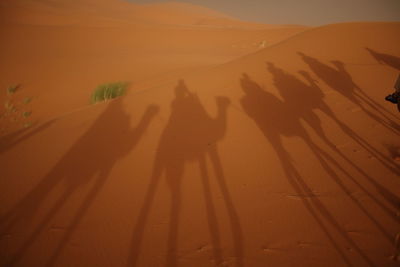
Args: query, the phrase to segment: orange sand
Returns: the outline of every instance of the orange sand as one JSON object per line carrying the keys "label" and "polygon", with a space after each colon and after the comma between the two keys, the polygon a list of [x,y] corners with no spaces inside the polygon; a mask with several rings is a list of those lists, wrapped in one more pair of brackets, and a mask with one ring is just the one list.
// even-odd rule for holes
{"label": "orange sand", "polygon": [[[399,114],[395,106],[385,101],[399,72],[400,56],[400,23],[343,23],[314,28],[262,25],[239,21],[205,8],[175,3],[139,6],[116,0],[54,1],[3,0],[0,4],[0,59],[0,103],[15,103],[16,112],[8,114],[2,106],[0,121],[0,266],[240,266],[398,266],[400,222],[400,167]],[[130,81],[131,85],[126,96],[103,103],[88,105],[90,96],[96,85],[113,81]],[[21,84],[15,94],[7,95],[6,88],[14,84]],[[33,111],[29,117],[20,116],[23,111]],[[32,97],[31,103],[23,103],[24,97]],[[258,46],[264,39],[267,44],[266,49]],[[28,120],[34,125],[22,128]]]}

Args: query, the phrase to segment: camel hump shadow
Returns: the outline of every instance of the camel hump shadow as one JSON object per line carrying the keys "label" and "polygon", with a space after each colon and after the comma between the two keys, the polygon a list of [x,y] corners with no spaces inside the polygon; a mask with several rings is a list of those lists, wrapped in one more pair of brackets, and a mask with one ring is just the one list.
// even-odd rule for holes
{"label": "camel hump shadow", "polygon": [[180,80],[175,90],[175,97],[171,104],[171,113],[167,125],[162,133],[159,144],[159,151],[161,155],[168,155],[173,151],[185,156],[186,159],[195,159],[206,152],[207,148],[210,144],[214,144],[220,141],[225,136],[226,130],[226,111],[230,101],[228,98],[220,96],[215,98],[218,110],[215,118],[211,117],[207,112],[201,102],[197,94],[190,92],[183,80]]}
{"label": "camel hump shadow", "polygon": [[[33,226],[33,230],[7,262],[11,265],[17,264],[33,244],[39,239],[41,235],[56,216],[74,196],[75,192],[79,191],[81,187],[93,180],[93,184],[88,187],[87,192],[83,194],[83,199],[79,203],[77,209],[71,212],[67,228],[56,245],[43,266],[53,266],[81,222],[83,217],[91,206],[108,179],[112,168],[117,161],[128,154],[136,145],[153,118],[158,111],[158,107],[150,104],[135,127],[131,127],[130,115],[123,109],[120,98],[109,102],[104,110],[89,128],[68,150],[42,180],[13,207],[0,218],[2,230],[7,232],[16,228],[25,227],[37,213],[44,215],[39,218],[39,223]],[[51,192],[62,183],[62,189],[59,195],[51,200],[47,200]],[[49,208],[43,209],[44,201],[48,201]]]}
{"label": "camel hump shadow", "polygon": [[187,87],[184,80],[180,80],[174,90],[175,96],[171,104],[170,116],[164,129],[161,134],[156,156],[154,162],[153,170],[145,196],[134,229],[131,244],[131,252],[128,259],[128,266],[137,266],[142,241],[149,213],[152,207],[155,196],[161,177],[165,176],[170,194],[170,219],[168,233],[165,266],[178,266],[178,241],[182,201],[182,179],[185,178],[184,173],[185,164],[190,161],[197,162],[203,187],[203,191],[212,247],[213,258],[218,266],[223,262],[222,250],[216,210],[211,192],[210,176],[207,166],[207,159],[209,157],[218,187],[222,194],[228,214],[233,238],[234,253],[236,258],[236,267],[243,267],[243,253],[241,228],[238,216],[226,182],[221,160],[218,152],[217,143],[223,139],[227,130],[227,111],[230,101],[227,97],[217,96],[215,100],[217,107],[217,115],[213,117],[209,115],[203,106],[197,94],[190,91]]}
{"label": "camel hump shadow", "polygon": [[262,132],[270,137],[275,136],[276,138],[280,135],[289,136],[295,136],[300,134],[302,127],[299,120],[295,116],[296,111],[292,105],[288,105],[273,94],[264,89],[250,78],[245,72],[240,79],[240,83],[245,94],[240,101],[245,113],[256,122],[259,127],[262,128]]}

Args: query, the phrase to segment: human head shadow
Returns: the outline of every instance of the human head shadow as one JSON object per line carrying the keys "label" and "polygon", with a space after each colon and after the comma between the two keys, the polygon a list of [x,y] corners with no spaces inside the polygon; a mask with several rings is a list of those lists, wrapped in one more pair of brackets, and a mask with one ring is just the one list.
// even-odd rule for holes
{"label": "human head shadow", "polygon": [[[375,186],[388,203],[393,205],[389,192],[389,190],[385,190],[383,186],[364,171],[362,167],[358,166],[354,162],[338,149],[336,145],[328,138],[324,131],[320,120],[315,111],[321,111],[331,119],[346,135],[364,148],[373,155],[379,159],[385,164],[389,164],[393,160],[381,158],[381,154],[356,133],[347,125],[337,117],[328,105],[324,102],[324,94],[310,74],[305,71],[298,72],[305,78],[308,83],[303,82],[295,76],[277,67],[272,62],[267,62],[267,68],[272,75],[274,84],[283,98],[285,103],[290,109],[294,110],[297,116],[308,124],[328,147],[355,169],[366,179]],[[332,162],[352,181],[358,185],[360,189],[369,196],[388,213],[388,215],[397,220],[398,219],[395,213],[371,193],[367,190],[353,177],[346,171],[335,161],[328,159]],[[368,211],[355,200],[356,203],[373,222],[382,230],[384,228],[372,217]],[[347,189],[343,187],[341,182],[336,179],[335,180],[347,194]],[[350,194],[348,194],[350,198],[354,197]],[[387,232],[383,231],[387,237]]]}
{"label": "human head shadow", "polygon": [[365,48],[378,63],[387,65],[398,70],[400,70],[400,57],[398,57],[391,55],[383,53],[378,52],[370,48],[366,47]]}
{"label": "human head shadow", "polygon": [[[380,124],[397,135],[399,135],[398,128],[396,122],[387,115],[384,114],[385,109],[383,108],[363,92],[353,81],[350,75],[344,68],[344,64],[336,60],[337,69],[327,65],[314,58],[304,54],[305,53],[298,52],[304,61],[317,76],[329,86],[340,93],[352,102],[360,107],[361,110],[376,122]],[[394,173],[399,173],[399,168],[393,162],[392,160],[373,147],[347,125],[338,119],[326,104],[325,105],[321,97],[319,103],[323,103],[317,108],[333,119],[342,130],[350,137],[373,155],[383,164]],[[305,75],[306,71],[302,71],[302,75],[307,79],[311,86],[322,92],[316,84],[316,82],[309,78],[309,74]],[[373,107],[373,110],[377,111],[376,115],[366,106]]]}
{"label": "human head shadow", "polygon": [[[290,106],[292,110],[295,110],[297,115],[313,128],[314,130],[323,141],[338,153],[341,153],[332,142],[328,138],[322,128],[322,122],[315,112],[320,111],[330,118],[346,135],[374,156],[386,167],[397,174],[400,170],[393,161],[393,160],[376,149],[357,133],[351,129],[351,127],[338,118],[333,111],[325,101],[325,96],[322,90],[308,72],[304,71],[298,71],[305,79],[307,83],[303,82],[295,76],[277,67],[272,62],[267,62],[267,70],[271,73],[275,87],[276,87],[283,98],[286,104]],[[344,154],[340,155],[344,158]]]}
{"label": "human head shadow", "polygon": [[161,176],[165,175],[170,192],[171,200],[169,230],[167,242],[166,266],[178,266],[178,237],[180,221],[180,212],[182,200],[181,183],[184,176],[184,165],[191,160],[198,163],[200,175],[202,181],[208,224],[212,246],[213,258],[216,264],[220,265],[224,260],[220,238],[219,225],[210,186],[210,179],[207,166],[207,158],[210,161],[229,216],[237,267],[243,266],[243,255],[242,232],[238,215],[234,206],[232,198],[229,192],[217,146],[219,141],[223,139],[227,129],[227,110],[229,103],[229,99],[225,97],[216,97],[217,111],[216,117],[211,117],[204,108],[200,101],[199,97],[188,89],[184,81],[180,80],[175,88],[175,97],[171,104],[171,112],[167,124],[162,132],[154,162],[153,172],[133,231],[128,266],[137,266],[143,234]]}
{"label": "human head shadow", "polygon": [[[94,183],[88,190],[78,208],[69,219],[69,224],[64,230],[63,236],[46,262],[41,266],[53,266],[56,262],[63,249],[67,244],[87,211],[95,200],[106,181],[114,164],[129,153],[136,145],[153,118],[158,111],[158,107],[153,105],[148,106],[145,112],[135,128],[130,126],[130,116],[123,108],[121,99],[109,101],[106,108],[85,133],[76,141],[42,180],[10,210],[0,218],[0,223],[2,227],[2,231],[7,232],[23,227],[39,213],[43,213],[37,225],[33,226],[33,231],[29,234],[20,247],[8,261],[8,264],[13,265],[19,262],[29,248],[33,245],[40,235],[72,197],[73,193],[90,183]],[[43,203],[48,204],[48,196],[56,186],[63,186],[63,193],[50,204],[50,208],[43,210]]]}
{"label": "human head shadow", "polygon": [[[351,263],[348,257],[335,239],[335,235],[326,227],[324,221],[327,221],[370,266],[374,266],[370,260],[340,225],[328,209],[316,196],[294,165],[292,156],[283,144],[282,137],[300,137],[313,153],[327,173],[345,190],[338,178],[336,172],[328,163],[332,164],[343,170],[340,166],[328,153],[323,150],[312,141],[307,132],[300,122],[302,111],[297,111],[294,107],[295,103],[283,101],[254,82],[247,74],[243,74],[240,83],[245,94],[241,100],[241,104],[244,111],[255,123],[262,132],[274,150],[280,162],[285,175],[287,179],[304,205],[328,238],[335,249],[341,257],[346,265],[351,266]],[[283,74],[282,70],[276,69],[277,73]],[[295,100],[302,101],[302,98]]]}
{"label": "human head shadow", "polygon": [[317,76],[330,87],[334,90],[339,93],[361,109],[363,112],[377,123],[398,135],[399,133],[390,126],[396,121],[397,117],[388,111],[381,105],[378,103],[367,94],[354,82],[352,77],[346,69],[344,62],[337,60],[332,60],[331,63],[333,66],[323,63],[317,59],[305,54],[306,53],[298,52],[298,54],[302,59]]}

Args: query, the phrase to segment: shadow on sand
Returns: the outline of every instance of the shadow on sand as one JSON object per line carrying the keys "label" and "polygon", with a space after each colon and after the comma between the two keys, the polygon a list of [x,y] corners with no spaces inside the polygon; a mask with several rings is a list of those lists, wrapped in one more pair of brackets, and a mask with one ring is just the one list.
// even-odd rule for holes
{"label": "shadow on sand", "polygon": [[[0,219],[2,233],[12,231],[16,228],[21,229],[39,213],[44,214],[20,247],[7,263],[7,266],[12,266],[18,263],[29,249],[46,229],[59,212],[79,189],[89,183],[93,183],[77,209],[73,214],[58,243],[51,255],[43,266],[53,266],[72,236],[77,227],[104,185],[114,164],[132,150],[138,142],[159,108],[155,106],[149,106],[136,127],[132,129],[130,125],[130,116],[124,111],[120,98],[109,102],[105,110],[82,137],[78,140],[43,179],[14,207]],[[51,203],[49,209],[43,210],[42,206],[54,188],[60,185],[64,187],[60,196]]]}
{"label": "shadow on sand", "polygon": [[343,62],[336,60],[331,62],[334,67],[323,63],[317,59],[300,52],[298,52],[302,59],[319,78],[330,87],[357,106],[367,115],[377,123],[385,127],[389,130],[398,135],[399,135],[398,129],[391,127],[396,124],[397,117],[388,111],[382,106],[366,94],[353,80],[351,76],[347,71]]}
{"label": "shadow on sand", "polygon": [[169,230],[167,244],[166,267],[178,266],[178,238],[180,221],[181,197],[182,193],[181,186],[184,175],[184,166],[186,162],[193,161],[198,162],[203,186],[203,190],[213,253],[213,259],[218,267],[223,263],[223,259],[217,215],[211,193],[210,178],[207,168],[207,155],[210,160],[228,212],[233,239],[234,255],[236,262],[235,266],[239,267],[243,266],[243,247],[242,232],[238,215],[229,192],[217,147],[217,143],[224,137],[227,126],[227,108],[230,101],[224,97],[216,97],[218,112],[216,118],[210,117],[202,105],[197,95],[189,91],[184,81],[180,80],[175,89],[175,97],[171,105],[171,113],[167,124],[161,135],[154,164],[153,171],[143,203],[134,228],[131,244],[131,252],[128,262],[128,266],[137,266],[140,253],[140,249],[148,216],[151,209],[160,179],[164,174],[170,191],[171,199]]}
{"label": "shadow on sand", "polygon": [[381,53],[367,47],[365,48],[380,64],[384,64],[396,69],[400,71],[400,58],[392,55]]}
{"label": "shadow on sand", "polygon": [[[383,164],[383,165],[396,174],[400,174],[400,170],[393,160],[394,157],[388,157],[376,149],[343,122],[339,120],[330,108],[324,101],[324,95],[322,91],[311,77],[306,71],[300,71],[300,74],[307,80],[308,84],[303,82],[294,76],[277,67],[272,63],[267,63],[268,69],[273,77],[274,85],[279,91],[284,100],[285,104],[295,111],[297,116],[308,124],[328,147],[355,169],[368,181],[372,184],[385,200],[397,209],[400,204],[400,199],[394,194],[386,189],[343,153],[328,139],[323,130],[320,119],[314,111],[321,111],[326,115],[352,140],[361,146]],[[362,185],[335,162],[333,162],[340,170],[366,194],[378,204],[389,216],[398,221],[399,219],[397,215],[372,194],[367,191]],[[372,221],[378,226],[388,239],[392,240],[392,238],[364,208],[358,202],[357,204]],[[338,183],[353,201],[357,202],[347,189]]]}
{"label": "shadow on sand", "polygon": [[295,76],[275,66],[273,63],[267,62],[267,69],[272,75],[274,84],[283,98],[285,103],[290,109],[294,110],[299,119],[303,119],[327,145],[341,157],[345,160],[378,188],[382,188],[378,184],[361,169],[342,153],[327,137],[322,127],[321,121],[315,112],[319,111],[323,113],[337,125],[347,137],[359,145],[372,155],[386,167],[394,173],[399,175],[400,169],[392,159],[372,146],[363,138],[337,117],[329,106],[324,101],[324,94],[322,90],[308,72],[304,71],[299,72],[309,84],[306,84]]}
{"label": "shadow on sand", "polygon": [[0,154],[5,152],[10,149],[14,146],[23,141],[50,127],[54,122],[56,120],[52,120],[38,126],[33,128],[34,129],[24,128],[19,130],[15,132],[8,134],[4,136],[0,137]]}
{"label": "shadow on sand", "polygon": [[262,88],[247,75],[243,74],[240,83],[245,94],[240,101],[245,112],[257,125],[271,144],[279,159],[286,177],[309,212],[323,231],[346,265],[352,267],[352,263],[345,252],[345,248],[341,247],[337,240],[337,236],[329,231],[327,224],[335,230],[365,262],[369,266],[375,266],[372,262],[330,212],[314,193],[294,165],[290,154],[283,144],[282,137],[298,137],[305,143],[328,175],[352,200],[357,206],[376,226],[383,234],[387,238],[393,243],[393,238],[350,192],[345,185],[337,171],[343,173],[345,177],[358,184],[360,188],[380,204],[390,215],[395,216],[393,212],[361,186],[330,154],[314,143],[301,123],[301,119],[307,122],[323,141],[340,156],[364,175],[372,183],[378,187],[377,183],[354,164],[333,145],[323,132],[319,118],[312,110],[319,109],[332,118],[348,134],[354,134],[343,123],[338,120],[330,109],[322,100],[323,94],[310,79],[309,75],[304,72],[300,73],[311,83],[307,85],[293,76],[276,67],[272,63],[268,63],[268,68],[274,78],[275,85],[283,97],[284,101]]}

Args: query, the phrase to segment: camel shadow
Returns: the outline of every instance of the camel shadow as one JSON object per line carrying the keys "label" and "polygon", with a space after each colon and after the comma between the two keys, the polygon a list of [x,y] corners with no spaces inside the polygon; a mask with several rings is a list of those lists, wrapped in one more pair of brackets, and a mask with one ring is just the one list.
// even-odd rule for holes
{"label": "camel shadow", "polygon": [[354,104],[360,108],[363,112],[377,123],[381,125],[396,134],[399,135],[398,131],[392,127],[397,117],[388,111],[364,92],[353,80],[351,76],[347,71],[343,62],[336,60],[331,62],[334,67],[323,63],[317,59],[300,52],[297,52],[302,59],[316,75],[330,87]]}
{"label": "camel shadow", "polygon": [[233,239],[233,244],[237,267],[243,267],[243,247],[242,232],[238,215],[227,185],[218,150],[217,144],[225,136],[227,125],[227,110],[229,103],[229,99],[222,97],[216,97],[218,113],[215,119],[209,116],[197,95],[189,91],[184,81],[180,80],[175,89],[175,97],[171,105],[171,113],[167,124],[161,135],[154,164],[153,171],[144,200],[133,231],[128,266],[137,266],[141,245],[146,224],[161,177],[165,175],[170,192],[171,200],[169,229],[167,241],[166,266],[178,266],[178,239],[180,220],[180,213],[182,198],[182,180],[184,176],[184,166],[186,162],[193,161],[198,163],[203,186],[203,190],[213,255],[213,259],[218,267],[224,260],[222,250],[217,215],[211,193],[210,182],[207,165],[207,157],[211,162],[216,180],[223,197],[230,221],[230,225]]}
{"label": "camel shadow", "polygon": [[315,113],[315,111],[320,111],[330,118],[347,136],[371,154],[386,167],[394,173],[398,174],[400,170],[393,161],[393,159],[384,154],[375,148],[336,116],[332,110],[326,103],[324,100],[324,95],[322,90],[308,72],[304,71],[298,71],[304,77],[308,84],[305,83],[293,75],[288,73],[277,67],[272,62],[267,62],[267,69],[272,75],[275,87],[279,90],[279,92],[284,99],[286,104],[290,106],[294,110],[296,110],[296,114],[308,124],[327,145],[343,158],[351,165],[367,176],[364,172],[342,154],[336,147],[327,137],[322,127],[322,123],[318,116]]}
{"label": "camel shadow", "polygon": [[[387,202],[397,208],[398,201],[393,193],[386,189],[374,179],[364,171],[362,167],[358,166],[354,162],[338,149],[336,145],[330,141],[322,127],[321,121],[314,111],[321,111],[340,127],[341,130],[351,139],[358,143],[387,166],[394,168],[393,161],[386,157],[380,158],[383,154],[375,149],[336,116],[329,106],[324,102],[324,94],[310,75],[305,71],[300,71],[300,74],[307,80],[308,85],[293,75],[288,73],[277,67],[272,63],[268,62],[268,71],[272,74],[275,87],[277,88],[284,101],[289,107],[295,111],[297,116],[308,124],[325,144],[340,157],[361,174],[366,180],[372,184]],[[331,158],[330,161],[350,180],[354,183],[366,194],[372,199],[390,216],[395,220],[400,221],[395,213],[371,193],[360,183]],[[391,242],[393,239],[380,224],[349,191],[339,179],[333,179],[364,213],[381,231]]]}
{"label": "camel shadow", "polygon": [[[41,181],[20,201],[10,210],[0,218],[0,223],[4,232],[14,231],[23,227],[40,213],[45,214],[38,218],[39,222],[28,236],[20,247],[7,262],[7,266],[12,266],[18,263],[29,249],[51,223],[54,218],[80,188],[88,184],[93,183],[69,221],[69,223],[51,255],[42,266],[53,266],[77,228],[104,185],[115,163],[129,153],[136,145],[158,110],[157,106],[149,106],[135,128],[131,128],[130,117],[123,109],[120,98],[107,103],[107,107],[88,130],[84,133]],[[57,186],[63,186],[63,192],[50,204],[50,208],[43,210],[44,201],[48,205],[48,196]]]}
{"label": "camel shadow", "polygon": [[392,55],[381,53],[367,47],[365,48],[378,63],[387,65],[398,70],[400,70],[400,57],[397,57]]}
{"label": "camel shadow", "polygon": [[340,180],[336,172],[330,165],[331,164],[344,171],[338,163],[326,152],[314,143],[299,120],[311,111],[299,110],[293,108],[292,104],[281,100],[271,93],[265,90],[252,80],[247,74],[243,74],[240,83],[245,94],[241,100],[241,104],[245,112],[255,123],[262,132],[274,150],[280,162],[285,175],[287,179],[306,208],[329,240],[332,245],[347,266],[353,266],[345,252],[346,248],[341,248],[336,238],[335,234],[330,232],[326,224],[327,223],[336,230],[336,231],[369,266],[374,266],[370,259],[365,254],[342,227],[327,208],[314,193],[310,187],[305,181],[293,163],[293,160],[290,154],[283,145],[282,137],[298,137],[305,143],[330,177],[344,190],[349,193]]}

